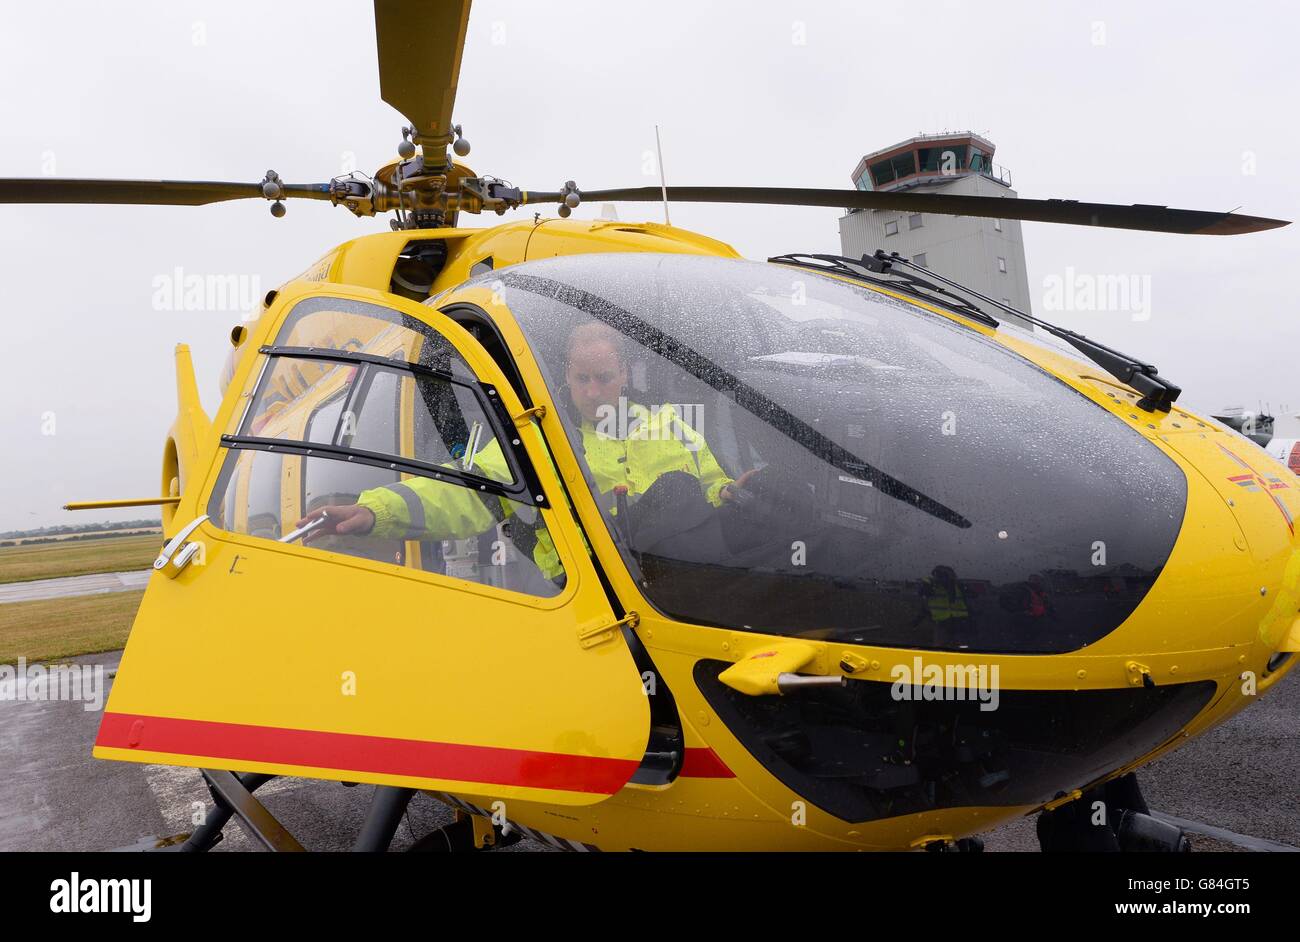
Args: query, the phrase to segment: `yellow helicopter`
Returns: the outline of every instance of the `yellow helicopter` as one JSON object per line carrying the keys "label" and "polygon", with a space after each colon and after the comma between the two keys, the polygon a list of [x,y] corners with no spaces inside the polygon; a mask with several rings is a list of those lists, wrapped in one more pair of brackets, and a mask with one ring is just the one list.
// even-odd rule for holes
{"label": "yellow helicopter", "polygon": [[[376,785],[358,849],[386,849],[409,798],[422,790],[454,808],[456,821],[419,845],[481,850],[526,836],[572,850],[835,850],[978,849],[972,836],[1039,811],[1044,847],[1086,846],[1099,832],[1079,828],[1073,810],[1107,804],[1106,838],[1117,847],[1185,846],[1149,815],[1130,772],[1237,713],[1287,673],[1300,646],[1300,492],[1284,467],[1231,431],[1176,406],[1180,389],[1147,363],[999,304],[898,256],[791,255],[751,262],[720,241],[663,224],[568,218],[581,201],[712,201],[930,212],[1183,233],[1238,234],[1286,224],[1277,220],[1158,207],[890,192],[728,187],[521,190],[455,162],[470,150],[452,115],[470,2],[375,0],[382,97],[409,120],[397,158],[374,174],[294,186],[270,171],[260,183],[0,179],[0,202],[198,205],[232,199],[327,200],[361,217],[394,213],[393,230],[340,244],[266,297],[255,319],[234,327],[216,415],[202,408],[187,347],[176,347],[178,417],[165,439],[159,497],[69,504],[70,509],[160,504],[166,532],[92,751],[97,758],[202,768],[218,804],[183,848],[208,850],[234,815],[270,849],[302,849],[256,798],[256,787],[278,775]],[[560,216],[458,228],[458,215],[552,204]]]}

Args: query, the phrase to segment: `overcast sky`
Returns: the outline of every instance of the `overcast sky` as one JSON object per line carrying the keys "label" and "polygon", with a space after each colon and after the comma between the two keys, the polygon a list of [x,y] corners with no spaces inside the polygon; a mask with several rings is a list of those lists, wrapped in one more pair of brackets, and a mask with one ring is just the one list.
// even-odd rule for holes
{"label": "overcast sky", "polygon": [[[467,164],[527,189],[554,189],[568,178],[587,188],[645,185],[644,158],[661,124],[668,183],[846,187],[862,154],[921,132],[972,128],[991,139],[1020,196],[1155,204],[1293,218],[1300,212],[1300,128],[1294,118],[1300,71],[1293,49],[1300,13],[1280,3],[1063,3],[677,2],[563,2],[475,0],[455,115],[474,147]],[[272,167],[288,182],[323,182],[352,165],[370,174],[394,153],[403,120],[379,99],[372,7],[364,1],[262,4],[250,2],[50,3],[6,5],[0,37],[0,177],[62,176],[258,181]],[[175,413],[173,345],[191,344],[207,411],[219,406],[217,377],[238,311],[155,310],[155,279],[173,273],[238,276],[264,293],[341,241],[387,228],[387,217],[362,221],[324,203],[291,202],[286,218],[274,220],[263,201],[194,208],[0,206],[0,253],[7,348],[0,419],[0,530],[143,515],[61,512],[64,501],[157,494],[162,441]],[[1300,407],[1295,367],[1300,335],[1293,292],[1284,285],[1300,257],[1300,227],[1230,238],[1130,233],[1025,223],[1024,233],[1034,310],[1152,362],[1185,390],[1182,403],[1206,411],[1232,404]],[[679,205],[673,223],[722,239],[753,259],[790,251],[839,252],[837,210]],[[1080,275],[1130,275],[1149,287],[1149,319],[1125,311],[1046,312],[1044,287],[1069,269]],[[623,204],[619,218],[662,220],[658,205]]]}

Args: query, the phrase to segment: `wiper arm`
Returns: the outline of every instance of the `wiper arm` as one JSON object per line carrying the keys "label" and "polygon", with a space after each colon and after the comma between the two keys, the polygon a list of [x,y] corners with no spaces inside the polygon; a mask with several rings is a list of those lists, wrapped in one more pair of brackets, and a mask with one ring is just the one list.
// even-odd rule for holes
{"label": "wiper arm", "polygon": [[873,258],[866,256],[859,260],[841,256],[810,253],[792,253],[769,258],[768,262],[804,267],[809,267],[844,275],[860,281],[905,292],[921,299],[939,303],[995,329],[1000,325],[996,319],[964,298],[906,271],[894,270],[887,264],[877,264]]}
{"label": "wiper arm", "polygon": [[1142,396],[1136,405],[1144,410],[1168,412],[1181,393],[1181,388],[1160,376],[1156,367],[1092,340],[1076,332],[1051,324],[980,293],[900,255],[877,250],[873,255],[863,255],[861,259],[814,253],[794,253],[768,258],[769,262],[810,268],[844,275],[863,282],[901,290],[922,299],[943,304],[957,312],[995,328],[1001,326],[998,321],[972,304],[969,300],[912,273],[894,267],[900,265],[922,273],[1010,315],[1020,318],[1065,341],[1114,377],[1130,386]]}
{"label": "wiper arm", "polygon": [[877,267],[888,272],[896,263],[925,273],[1013,316],[1021,318],[1066,342],[1117,379],[1130,386],[1142,396],[1136,405],[1146,411],[1159,411],[1168,412],[1181,393],[1181,388],[1160,376],[1156,367],[1092,340],[1081,334],[1049,323],[990,298],[945,277],[922,267],[896,253],[887,254],[882,250],[877,250],[872,257],[864,255],[861,264],[873,270]]}

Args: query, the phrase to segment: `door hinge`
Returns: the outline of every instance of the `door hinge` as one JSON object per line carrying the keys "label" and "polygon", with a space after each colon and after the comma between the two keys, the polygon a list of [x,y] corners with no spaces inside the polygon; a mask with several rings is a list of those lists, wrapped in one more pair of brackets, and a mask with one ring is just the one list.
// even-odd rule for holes
{"label": "door hinge", "polygon": [[631,612],[623,618],[612,623],[599,623],[595,626],[579,629],[578,634],[579,645],[583,648],[589,648],[613,639],[615,631],[624,626],[635,628],[639,622],[639,615],[635,612]]}

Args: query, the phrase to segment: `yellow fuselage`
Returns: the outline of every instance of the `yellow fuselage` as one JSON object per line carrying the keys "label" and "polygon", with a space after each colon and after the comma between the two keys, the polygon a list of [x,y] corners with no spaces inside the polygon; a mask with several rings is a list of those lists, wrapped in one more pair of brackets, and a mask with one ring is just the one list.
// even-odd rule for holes
{"label": "yellow fuselage", "polygon": [[[849,824],[779,780],[737,737],[702,693],[695,673],[701,660],[740,664],[759,654],[791,655],[790,639],[679,622],[655,610],[631,575],[603,521],[560,421],[561,411],[518,323],[490,285],[457,289],[485,259],[496,269],[550,256],[603,252],[663,252],[738,257],[727,245],[679,229],[643,223],[544,220],[480,230],[428,230],[375,234],[341,245],[279,291],[230,356],[223,404],[209,423],[182,369],[179,417],[167,441],[163,485],[182,500],[163,514],[168,535],[205,511],[228,452],[220,437],[238,426],[285,313],[302,298],[323,295],[393,307],[426,320],[452,340],[480,376],[495,376],[509,414],[521,418],[526,408],[469,334],[436,311],[467,302],[490,314],[538,414],[518,420],[550,504],[544,515],[570,576],[560,596],[534,599],[419,571],[419,544],[408,546],[403,567],[203,525],[204,560],[173,578],[155,574],[128,642],[95,755],[102,758],[243,770],[421,788],[573,843],[607,849],[905,849],[979,833],[1044,805],[960,807]],[[983,655],[1008,691],[1097,691],[1211,681],[1216,692],[1177,732],[1076,788],[1134,769],[1235,714],[1284,675],[1291,661],[1266,669],[1275,654],[1300,649],[1300,556],[1292,522],[1300,513],[1296,482],[1285,468],[1223,427],[1176,407],[1167,413],[1141,411],[1132,392],[1092,366],[972,322],[971,327],[1029,360],[1133,430],[1177,465],[1186,478],[1186,511],[1168,562],[1141,604],[1119,628],[1079,650],[1055,655]],[[636,613],[634,632],[675,701],[687,755],[681,773],[667,785],[628,784],[650,730],[645,681],[617,630],[579,642],[626,613]],[[890,684],[895,665],[968,663],[969,654],[800,640],[798,673],[850,677],[849,684]],[[389,293],[393,264],[408,242],[445,239],[448,259],[433,286],[434,305],[419,305]],[[334,388],[307,375],[265,433],[292,435]],[[290,461],[280,477],[282,518],[291,522],[304,511]],[[756,660],[744,668],[757,688],[772,683]],[[409,756],[425,755],[443,774],[425,774]]]}

